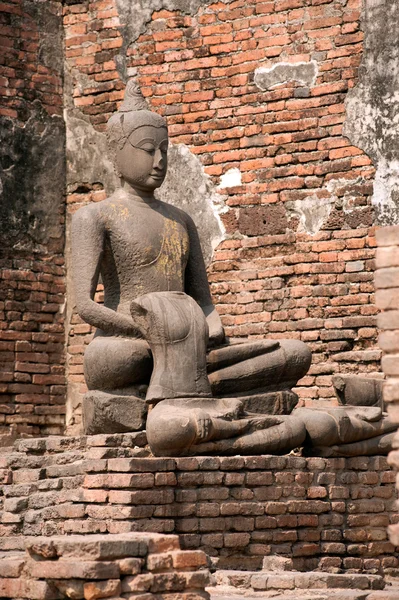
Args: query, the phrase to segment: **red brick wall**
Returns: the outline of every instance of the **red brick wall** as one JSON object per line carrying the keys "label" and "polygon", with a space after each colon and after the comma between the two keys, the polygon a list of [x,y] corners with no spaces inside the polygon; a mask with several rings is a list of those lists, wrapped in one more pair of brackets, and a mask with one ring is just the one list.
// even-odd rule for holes
{"label": "red brick wall", "polygon": [[[222,217],[228,235],[215,252],[209,274],[213,295],[228,335],[242,337],[295,337],[308,343],[314,353],[313,366],[298,388],[302,399],[332,398],[331,372],[379,372],[379,353],[376,349],[376,309],[373,302],[374,216],[370,201],[374,171],[371,161],[343,135],[346,92],[356,84],[363,46],[360,25],[361,0],[284,0],[251,2],[239,1],[207,3],[194,16],[165,10],[154,12],[144,34],[127,48],[127,68],[135,72],[144,94],[155,111],[167,116],[172,144],[183,143],[199,158],[216,185],[223,173],[234,167],[241,170],[242,186],[226,189],[228,210]],[[114,60],[123,43],[115,0],[102,0],[85,5],[77,4],[65,8],[66,64],[76,72],[73,90],[74,104],[100,132],[124,93]],[[253,82],[255,68],[270,67],[277,62],[314,61],[318,64],[317,82],[306,92],[298,82],[288,82],[263,92]],[[331,211],[320,230],[312,235],[301,230],[299,218],[292,212],[290,202],[304,202],[309,196],[315,204],[331,203]],[[76,385],[82,384],[82,352],[90,337],[89,328],[73,316],[69,350],[72,356],[70,377]],[[103,199],[105,193],[102,189],[70,194],[68,201],[71,212],[87,201]]]}
{"label": "red brick wall", "polygon": [[388,468],[386,457],[308,458],[292,456],[152,458],[145,457],[145,435],[141,433],[24,440],[16,442],[13,452],[0,457],[0,475],[3,479],[4,503],[0,497],[0,537],[5,541],[1,548],[19,536],[45,536],[83,534],[118,534],[133,531],[142,532],[177,533],[183,549],[204,551],[211,557],[214,567],[232,569],[259,569],[265,556],[282,555],[292,558],[294,568],[303,571],[389,572],[398,568],[397,550],[388,540],[387,526],[398,522],[395,493],[395,473]]}
{"label": "red brick wall", "polygon": [[64,262],[64,171],[62,103],[62,63],[61,4],[54,1],[43,3],[8,0],[0,5],[0,126],[3,138],[0,153],[2,188],[0,218],[0,435],[11,430],[20,435],[59,433],[63,430],[65,407],[64,345],[65,339],[62,310],[65,299]]}

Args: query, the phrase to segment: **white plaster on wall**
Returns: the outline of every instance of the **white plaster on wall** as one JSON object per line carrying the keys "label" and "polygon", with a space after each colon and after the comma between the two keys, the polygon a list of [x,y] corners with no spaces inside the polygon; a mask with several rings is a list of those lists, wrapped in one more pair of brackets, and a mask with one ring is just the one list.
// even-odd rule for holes
{"label": "white plaster on wall", "polygon": [[220,177],[220,181],[218,189],[222,189],[239,186],[242,184],[242,178],[240,170],[237,168],[232,168],[227,171]]}
{"label": "white plaster on wall", "polygon": [[313,235],[319,232],[322,227],[327,220],[331,212],[335,199],[334,197],[325,198],[321,199],[315,195],[310,195],[303,199],[285,203],[286,207],[291,217],[299,217],[298,232],[307,233]]}
{"label": "white plaster on wall", "polygon": [[265,90],[270,89],[278,85],[286,83],[290,81],[296,81],[303,85],[310,87],[314,86],[318,75],[318,66],[316,61],[313,60],[309,62],[299,62],[295,63],[281,62],[274,64],[271,68],[264,67],[260,67],[255,70],[254,77],[254,82],[260,90]]}
{"label": "white plaster on wall", "polygon": [[372,201],[372,205],[376,207],[383,217],[383,213],[390,214],[392,215],[397,213],[397,204],[399,197],[399,160],[387,161],[383,156],[378,163],[375,177]]}
{"label": "white plaster on wall", "polygon": [[373,161],[376,168],[376,173],[372,203],[376,211],[378,225],[390,225],[399,224],[399,30],[397,25],[399,17],[399,2],[390,0],[363,0],[362,28],[365,32],[364,53],[359,72],[359,82],[348,94],[346,100],[346,121],[344,127],[344,133],[354,145],[364,150]]}

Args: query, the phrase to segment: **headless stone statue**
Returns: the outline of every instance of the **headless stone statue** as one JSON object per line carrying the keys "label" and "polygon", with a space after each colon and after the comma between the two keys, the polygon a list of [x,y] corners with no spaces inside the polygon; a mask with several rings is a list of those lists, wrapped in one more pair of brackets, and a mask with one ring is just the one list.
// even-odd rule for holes
{"label": "headless stone statue", "polygon": [[390,449],[396,428],[378,407],[364,407],[354,406],[314,409],[298,408],[289,415],[267,415],[251,414],[239,398],[212,398],[206,367],[206,345],[208,334],[205,316],[193,299],[181,292],[157,292],[139,297],[131,305],[132,317],[143,332],[150,346],[154,360],[154,367],[146,398],[159,403],[149,413],[147,421],[147,438],[155,456],[176,456],[198,454],[281,454],[303,445],[308,453],[325,456],[350,456],[360,454],[384,454]]}
{"label": "headless stone statue", "polygon": [[[72,223],[72,263],[77,311],[82,319],[96,328],[95,336],[85,351],[84,369],[88,392],[83,401],[83,420],[86,434],[109,433],[138,430],[144,427],[148,404],[158,399],[153,385],[151,394],[146,393],[153,371],[153,355],[136,313],[130,313],[131,302],[144,295],[163,292],[184,293],[194,300],[206,320],[209,333],[206,367],[211,393],[219,397],[239,396],[243,405],[257,413],[290,413],[298,400],[292,389],[309,368],[311,355],[305,344],[297,340],[264,340],[235,344],[225,339],[219,315],[213,306],[197,230],[191,218],[184,211],[156,199],[154,193],[166,176],[168,137],[166,121],[148,109],[133,82],[128,82],[123,105],[108,121],[108,135],[117,170],[121,178],[121,186],[109,199],[83,207],[75,213]],[[95,303],[94,296],[100,276],[104,287],[104,304]]]}

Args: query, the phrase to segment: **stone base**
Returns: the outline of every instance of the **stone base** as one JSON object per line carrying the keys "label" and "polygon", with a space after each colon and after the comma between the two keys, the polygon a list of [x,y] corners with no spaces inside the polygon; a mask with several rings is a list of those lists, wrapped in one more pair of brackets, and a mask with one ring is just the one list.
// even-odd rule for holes
{"label": "stone base", "polygon": [[295,590],[314,589],[321,590],[331,588],[367,590],[382,590],[385,586],[384,578],[380,575],[364,574],[348,574],[324,573],[317,571],[310,572],[286,571],[260,571],[262,572],[220,570],[216,572],[215,577],[217,585],[230,586],[234,588],[240,587],[246,589],[251,589],[256,592],[270,590]]}
{"label": "stone base", "polygon": [[138,396],[132,395],[131,390],[127,392],[115,390],[117,391],[110,393],[99,391],[90,391],[86,393],[83,399],[83,427],[86,435],[122,433],[143,430],[145,426],[148,406],[144,399]]}

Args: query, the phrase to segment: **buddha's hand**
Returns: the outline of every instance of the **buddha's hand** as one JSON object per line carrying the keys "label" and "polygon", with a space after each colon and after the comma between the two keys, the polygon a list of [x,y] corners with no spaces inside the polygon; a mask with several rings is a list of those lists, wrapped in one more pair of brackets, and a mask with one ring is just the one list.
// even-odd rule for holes
{"label": "buddha's hand", "polygon": [[212,420],[209,414],[202,410],[199,410],[196,415],[197,419],[196,419],[198,442],[203,442],[208,440],[212,431]]}
{"label": "buddha's hand", "polygon": [[209,346],[217,346],[223,343],[225,336],[224,330],[221,322],[220,317],[214,306],[203,308],[209,330]]}

